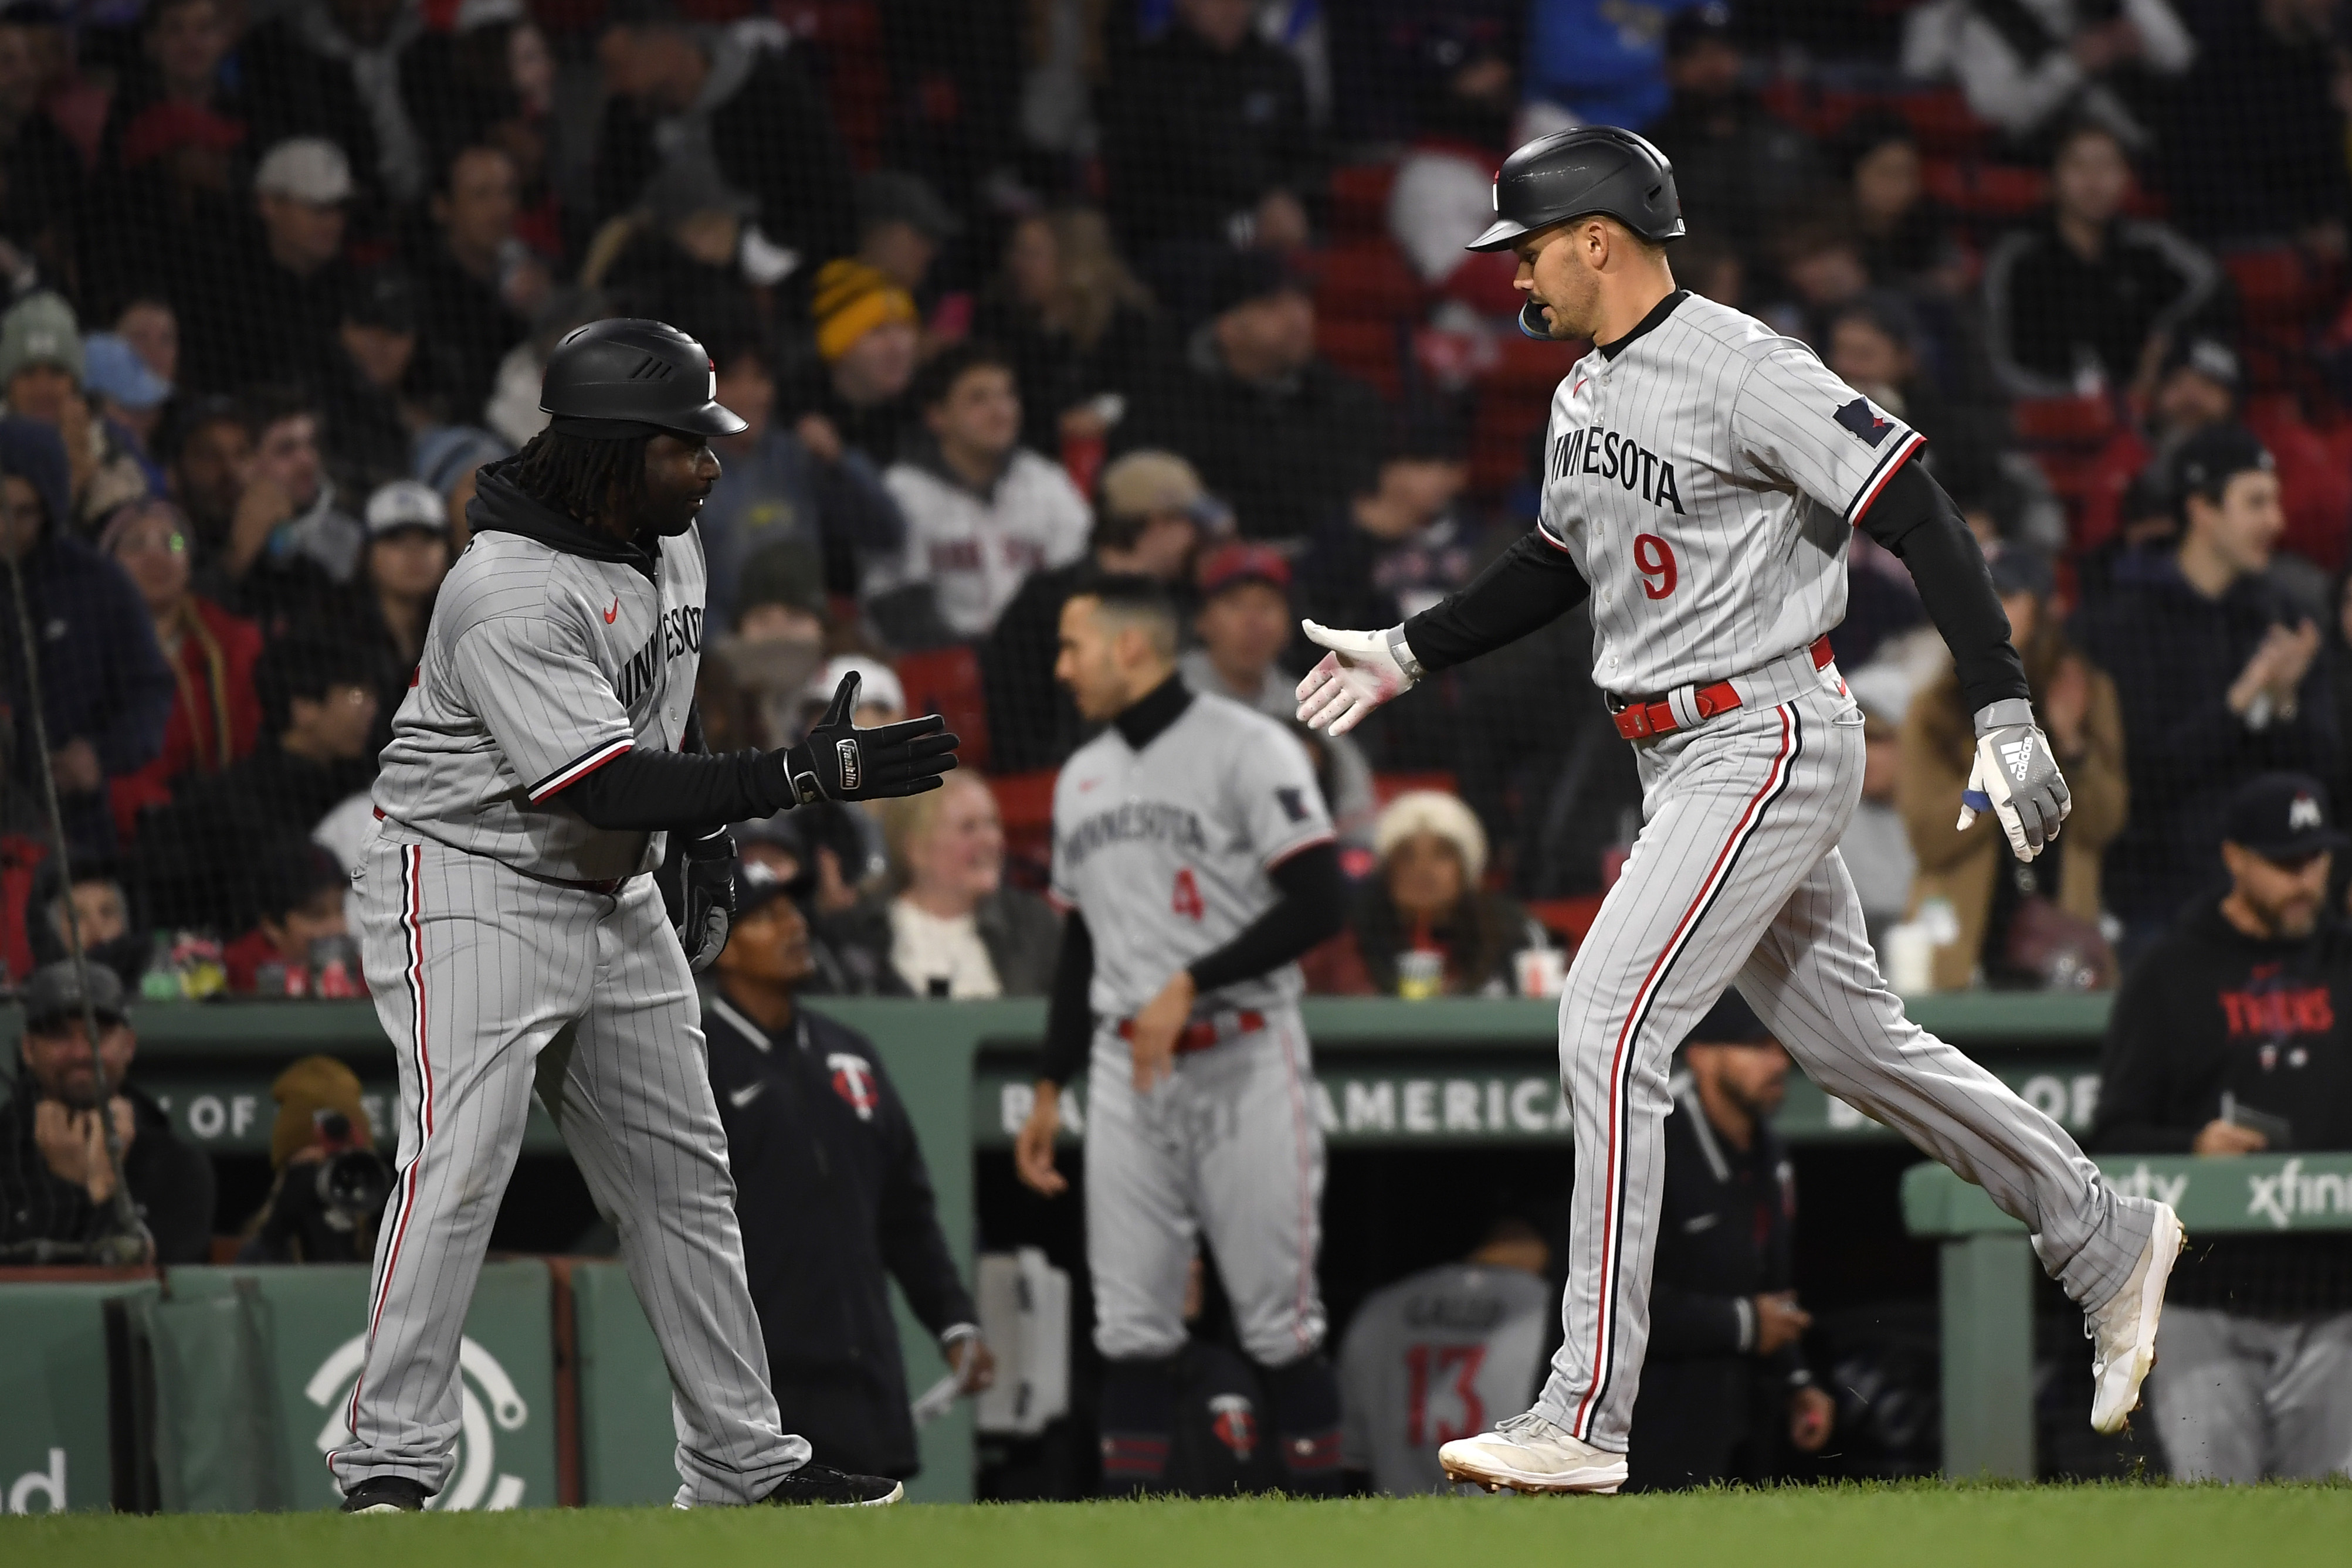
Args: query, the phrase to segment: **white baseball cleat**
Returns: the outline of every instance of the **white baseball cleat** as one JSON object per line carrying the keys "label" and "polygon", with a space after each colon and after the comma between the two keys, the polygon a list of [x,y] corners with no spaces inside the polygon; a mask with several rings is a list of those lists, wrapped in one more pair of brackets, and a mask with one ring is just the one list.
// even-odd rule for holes
{"label": "white baseball cleat", "polygon": [[1577,1438],[1533,1410],[1501,1421],[1496,1430],[1444,1443],[1439,1451],[1441,1465],[1449,1480],[1483,1486],[1489,1493],[1503,1488],[1531,1494],[1567,1493],[1614,1494],[1628,1477],[1626,1456],[1599,1449]]}
{"label": "white baseball cleat", "polygon": [[2158,1202],[2152,1233],[2133,1271],[2120,1290],[2094,1312],[2085,1313],[2085,1333],[2095,1342],[2093,1427],[2103,1435],[2120,1432],[2139,1405],[2141,1384],[2155,1363],[2155,1343],[2167,1281],[2184,1243],[2184,1232],[2172,1207]]}

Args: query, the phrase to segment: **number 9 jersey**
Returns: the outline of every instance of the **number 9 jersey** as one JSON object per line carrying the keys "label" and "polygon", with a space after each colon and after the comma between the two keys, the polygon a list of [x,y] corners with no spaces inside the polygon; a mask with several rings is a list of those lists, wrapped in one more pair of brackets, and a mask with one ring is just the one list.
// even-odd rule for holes
{"label": "number 9 jersey", "polygon": [[1538,527],[1544,539],[1569,553],[1591,588],[1594,684],[1608,693],[1645,696],[1729,678],[1808,644],[1843,621],[1846,605],[1846,540],[1890,476],[1922,443],[1917,434],[1834,376],[1807,346],[1740,312],[1677,290],[1625,337],[1579,360],[1555,392],[1545,449]]}
{"label": "number 9 jersey", "polygon": [[[1267,872],[1291,856],[1334,835],[1306,744],[1280,723],[1222,696],[1197,693],[1181,715],[1137,751],[1114,724],[1074,754],[1056,779],[1053,813],[1052,897],[1059,906],[1084,914],[1096,957],[1089,1004],[1097,1018],[1128,1018],[1148,1003],[1178,970],[1229,942],[1279,900]],[[1272,1009],[1294,1003],[1304,988],[1298,967],[1291,963],[1200,998],[1199,1009]]]}

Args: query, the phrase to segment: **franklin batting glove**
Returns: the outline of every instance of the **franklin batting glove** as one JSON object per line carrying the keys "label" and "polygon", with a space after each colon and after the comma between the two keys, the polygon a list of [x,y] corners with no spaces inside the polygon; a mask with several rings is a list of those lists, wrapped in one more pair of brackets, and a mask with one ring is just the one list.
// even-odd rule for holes
{"label": "franklin batting glove", "polygon": [[1310,727],[1340,737],[1357,727],[1368,714],[1417,684],[1423,673],[1403,635],[1402,625],[1372,632],[1331,630],[1308,620],[1301,622],[1309,640],[1329,650],[1297,687],[1297,718]]}
{"label": "franklin batting glove", "polygon": [[853,671],[844,675],[827,709],[804,738],[784,751],[785,769],[797,801],[805,806],[822,800],[856,800],[908,796],[941,788],[942,774],[958,767],[954,753],[960,738],[944,728],[945,718],[934,714],[873,728],[856,728],[852,723],[863,680]]}
{"label": "franklin batting glove", "polygon": [[734,905],[733,866],[736,851],[730,832],[723,828],[689,840],[683,833],[672,832],[669,853],[656,879],[693,972],[701,974],[714,963],[729,941]]}
{"label": "franklin batting glove", "polygon": [[2071,809],[2071,795],[2056,760],[2025,699],[2007,699],[1986,706],[1973,716],[1978,745],[1957,825],[1963,831],[1986,810],[1995,812],[2018,859],[2031,862],[2056,834]]}

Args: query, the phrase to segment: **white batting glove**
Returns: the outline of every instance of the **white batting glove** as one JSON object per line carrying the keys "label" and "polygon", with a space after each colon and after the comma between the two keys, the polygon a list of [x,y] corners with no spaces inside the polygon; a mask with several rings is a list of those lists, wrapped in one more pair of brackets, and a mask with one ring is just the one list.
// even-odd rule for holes
{"label": "white batting glove", "polygon": [[1398,625],[1382,632],[1337,631],[1307,620],[1301,624],[1309,640],[1330,650],[1297,686],[1297,718],[1310,727],[1340,737],[1358,726],[1368,714],[1416,684],[1423,673]]}
{"label": "white batting glove", "polygon": [[2071,794],[2046,738],[2033,719],[2030,703],[2023,699],[2010,699],[1989,705],[1974,716],[1978,738],[1975,756],[1956,827],[1964,831],[1988,809],[1995,812],[2018,859],[2031,862],[2055,835],[2071,810]]}

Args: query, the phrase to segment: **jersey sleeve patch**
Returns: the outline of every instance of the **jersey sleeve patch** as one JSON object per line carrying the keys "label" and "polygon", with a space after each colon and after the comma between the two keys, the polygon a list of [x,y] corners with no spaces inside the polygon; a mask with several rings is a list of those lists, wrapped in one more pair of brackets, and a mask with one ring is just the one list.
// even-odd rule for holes
{"label": "jersey sleeve patch", "polygon": [[1836,411],[1835,421],[1873,448],[1878,447],[1898,428],[1894,421],[1879,413],[1865,398],[1857,397]]}

